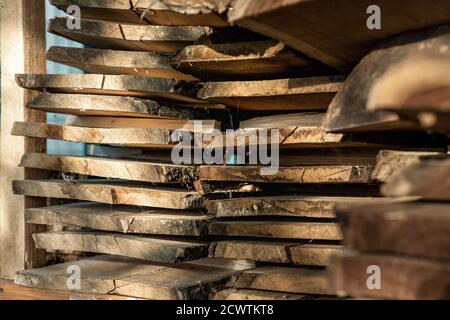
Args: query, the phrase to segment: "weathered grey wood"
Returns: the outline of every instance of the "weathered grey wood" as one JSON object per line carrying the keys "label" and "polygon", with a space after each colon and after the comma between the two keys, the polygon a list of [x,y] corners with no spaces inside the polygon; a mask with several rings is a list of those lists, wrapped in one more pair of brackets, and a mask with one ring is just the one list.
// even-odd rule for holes
{"label": "weathered grey wood", "polygon": [[[448,289],[450,282],[450,267],[448,263],[435,260],[420,259],[401,256],[389,255],[363,254],[348,252],[345,254],[333,257],[330,263],[330,284],[334,290],[340,295],[349,295],[358,298],[393,299],[414,300],[424,300],[449,299],[450,295]],[[378,290],[370,290],[367,285],[368,277],[367,268],[370,266],[378,266],[381,270],[381,288]]]}
{"label": "weathered grey wood", "polygon": [[44,249],[47,251],[85,252],[101,254],[110,254],[145,260],[158,263],[176,263],[193,260],[207,256],[209,244],[201,242],[189,240],[173,240],[161,238],[154,238],[141,236],[106,233],[95,231],[67,231],[63,232],[53,232],[41,233],[33,235],[37,248]]}
{"label": "weathered grey wood", "polygon": [[140,51],[146,51],[174,53],[187,45],[193,44],[201,38],[211,33],[212,29],[208,27],[166,26],[154,25],[137,25],[123,24],[112,22],[104,22],[81,19],[81,29],[68,29],[67,18],[60,18],[51,19],[48,28],[49,32],[84,44],[95,48],[108,49]]}
{"label": "weathered grey wood", "polygon": [[51,0],[51,4],[65,11],[71,5],[77,5],[81,8],[83,17],[86,19],[101,20],[137,24],[172,25],[177,25],[196,26],[201,25],[217,27],[223,27],[228,25],[226,18],[221,15],[228,9],[228,4],[232,1],[228,0],[159,0],[157,1],[151,0],[66,0]]}
{"label": "weathered grey wood", "polygon": [[386,184],[382,186],[382,193],[387,196],[416,196],[430,200],[450,200],[450,179],[448,178],[450,173],[450,159],[442,160],[431,160],[409,166],[409,167],[402,171],[401,175],[396,176]]}
{"label": "weathered grey wood", "polygon": [[25,168],[31,168],[72,173],[91,176],[138,181],[157,183],[181,183],[186,184],[191,183],[197,179],[196,166],[180,166],[167,164],[125,160],[108,159],[89,157],[67,156],[62,156],[34,153],[24,155],[20,165]]}
{"label": "weathered grey wood", "polygon": [[341,89],[344,78],[339,76],[321,77],[271,80],[255,81],[213,82],[206,83],[204,87],[198,91],[198,97],[216,103],[222,103],[230,107],[245,110],[257,111],[302,110],[326,110],[329,104],[337,92]]}
{"label": "weathered grey wood", "polygon": [[373,47],[381,40],[412,30],[419,29],[450,22],[450,5],[439,0],[434,0],[426,2],[420,0],[408,1],[404,0],[396,1],[383,0],[376,3],[381,11],[381,29],[372,30],[367,27],[367,23],[371,15],[366,13],[370,6],[375,4],[369,0],[358,0],[338,2],[330,4],[327,0],[312,1],[300,0],[238,0],[228,14],[231,22],[252,30],[280,40],[292,47],[315,59],[323,62],[340,70],[347,70],[351,68]]}
{"label": "weathered grey wood", "polygon": [[333,222],[307,222],[285,221],[218,221],[209,223],[209,234],[219,236],[259,237],[264,238],[294,239],[311,240],[342,240],[342,235],[338,224]]}
{"label": "weathered grey wood", "polygon": [[296,294],[290,294],[278,292],[265,291],[257,290],[235,289],[227,289],[218,292],[212,296],[212,300],[222,300],[220,301],[229,300],[240,300],[244,301],[247,300],[256,301],[261,300],[265,301],[288,300],[305,300],[309,298],[308,296]]}
{"label": "weathered grey wood", "polygon": [[327,275],[325,270],[310,269],[286,267],[259,267],[255,269],[246,271],[235,277],[235,281],[229,284],[230,287],[240,289],[250,289],[282,292],[298,294],[303,294],[324,295],[333,294],[328,286],[327,279]]}
{"label": "weathered grey wood", "polygon": [[52,181],[48,180],[34,181],[29,180],[27,181],[13,181],[13,190],[15,194],[37,197],[68,199],[91,201],[108,204],[133,205],[137,206],[161,208],[174,209],[196,209],[200,207],[203,201],[202,197],[196,193],[174,188],[171,189],[167,188],[145,187],[105,180],[98,181],[94,180],[74,181],[70,182],[66,181]]}
{"label": "weathered grey wood", "polygon": [[445,156],[443,153],[433,152],[420,152],[406,151],[408,152],[385,150],[381,150],[377,158],[377,164],[372,174],[372,179],[382,182],[386,182],[390,179],[399,174],[402,174],[402,170],[415,163],[419,163],[428,157],[431,157],[441,155]]}
{"label": "weathered grey wood", "polygon": [[310,266],[326,266],[328,262],[329,256],[342,252],[342,247],[338,245],[322,245],[280,242],[244,241],[232,240],[234,241],[222,241],[211,244],[210,249],[210,257],[217,258],[244,260],[259,262],[276,263]]}
{"label": "weathered grey wood", "polygon": [[389,40],[365,57],[349,76],[342,89],[331,103],[327,116],[324,120],[323,125],[325,130],[331,132],[366,131],[380,131],[388,129],[418,128],[417,124],[412,121],[403,120],[395,113],[384,111],[375,112],[367,109],[369,95],[371,89],[393,65],[400,63],[413,54],[439,54],[448,59],[450,51],[444,49],[450,45],[450,27],[447,25],[427,30],[405,34]]}
{"label": "weathered grey wood", "polygon": [[[206,259],[178,264],[173,266],[151,263],[146,261],[114,256],[101,256],[68,263],[50,266],[45,268],[22,271],[16,276],[16,283],[20,285],[47,289],[91,293],[103,293],[118,294],[147,299],[179,299],[183,300],[196,299],[206,299],[212,288],[223,289],[222,283],[226,282],[232,276],[244,270],[252,268],[253,264],[235,261],[217,260]],[[81,270],[81,288],[72,290],[67,287],[67,282],[71,274],[66,271],[72,266],[78,266]]]}
{"label": "weathered grey wood", "polygon": [[146,98],[155,98],[166,99],[185,102],[195,103],[202,102],[195,98],[196,90],[196,84],[178,80],[163,78],[157,78],[123,75],[76,74],[20,74],[16,76],[16,80],[20,86],[26,89],[57,93],[86,94],[113,95]]}
{"label": "weathered grey wood", "polygon": [[218,105],[195,105],[151,100],[128,97],[100,95],[68,94],[51,94],[47,93],[38,96],[27,105],[28,108],[40,111],[55,113],[59,113],[83,116],[110,116],[169,119],[183,119],[187,120],[204,119],[208,117],[208,109],[225,107]]}
{"label": "weathered grey wood", "polygon": [[406,203],[404,204],[352,205],[337,205],[336,210],[338,218],[342,221],[341,225],[344,236],[346,247],[352,248],[366,252],[381,252],[403,254],[435,259],[445,259],[450,260],[450,242],[448,236],[450,232],[450,205],[442,203]]}
{"label": "weathered grey wood", "polygon": [[178,71],[171,67],[169,63],[170,56],[151,52],[142,52],[109,50],[85,48],[57,47],[51,47],[47,53],[47,60],[77,68],[89,73],[100,74],[126,75],[141,76],[164,78],[171,78],[180,80],[193,81],[198,80],[196,78]]}
{"label": "weathered grey wood", "polygon": [[314,76],[329,74],[335,73],[323,65],[300,54],[289,48],[284,44],[280,42],[271,40],[262,40],[260,41],[215,44],[205,44],[188,46],[181,51],[172,61],[172,66],[184,73],[189,74],[206,81],[228,81],[261,80]]}
{"label": "weathered grey wood", "polygon": [[372,165],[360,164],[362,165],[324,166],[300,166],[280,167],[278,172],[273,175],[263,175],[261,172],[261,166],[201,166],[199,175],[201,181],[245,182],[297,183],[301,184],[310,183],[326,184],[359,183],[367,183],[371,181],[370,176],[373,169]]}
{"label": "weathered grey wood", "polygon": [[76,203],[64,205],[29,209],[25,212],[27,222],[39,225],[48,225],[87,228],[91,229],[129,234],[173,235],[182,236],[201,236],[207,234],[207,224],[212,218],[204,215],[199,211],[195,211],[159,209],[149,209],[127,206],[114,206],[91,203]]}

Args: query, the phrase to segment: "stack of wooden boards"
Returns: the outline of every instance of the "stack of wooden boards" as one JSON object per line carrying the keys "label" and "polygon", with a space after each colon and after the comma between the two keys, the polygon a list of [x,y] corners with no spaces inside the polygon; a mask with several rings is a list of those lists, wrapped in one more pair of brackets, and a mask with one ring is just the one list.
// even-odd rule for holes
{"label": "stack of wooden boards", "polygon": [[[371,74],[357,68],[347,79],[345,74],[380,40],[399,33],[450,21],[443,8],[424,18],[422,1],[413,1],[404,14],[416,19],[404,19],[385,27],[375,39],[360,18],[348,19],[350,4],[366,12],[365,1],[350,1],[330,11],[327,1],[282,1],[178,0],[142,1],[51,0],[52,4],[64,10],[74,4],[81,7],[81,28],[69,28],[68,18],[58,18],[50,22],[49,31],[91,46],[83,49],[52,47],[47,54],[49,60],[79,68],[90,74],[74,75],[17,75],[17,81],[22,87],[43,92],[27,106],[36,110],[70,115],[66,125],[59,126],[37,123],[16,123],[14,135],[89,143],[89,155],[85,157],[34,153],[24,155],[21,167],[55,171],[55,180],[14,182],[15,193],[27,196],[60,199],[54,206],[26,210],[27,223],[64,227],[57,231],[35,234],[36,247],[49,251],[81,252],[105,255],[21,272],[16,279],[18,284],[56,290],[67,290],[68,268],[76,264],[82,271],[81,286],[75,290],[87,293],[114,294],[150,299],[298,299],[335,295],[336,291],[328,285],[325,267],[330,257],[341,252],[343,236],[333,210],[335,203],[383,203],[394,206],[412,198],[382,198],[377,186],[390,176],[377,174],[383,161],[375,159],[382,149],[444,153],[448,140],[418,132],[416,123],[390,114],[385,118],[377,116],[361,124],[359,113],[366,113]],[[234,145],[232,152],[223,152],[225,165],[172,164],[171,150],[178,144],[177,133],[192,138],[214,135],[215,129],[241,129],[196,144],[189,151],[223,150],[230,144]],[[246,164],[248,160],[268,152],[279,167],[273,174],[264,175],[261,170],[267,163]],[[335,35],[342,25],[355,28],[355,34]],[[385,1],[390,12],[398,12],[398,5]],[[440,39],[447,42],[445,28],[438,31]],[[333,26],[323,31],[323,21],[333,21]],[[394,135],[385,129],[409,130]],[[349,108],[359,108],[356,119]],[[329,128],[335,119],[339,128]]]}

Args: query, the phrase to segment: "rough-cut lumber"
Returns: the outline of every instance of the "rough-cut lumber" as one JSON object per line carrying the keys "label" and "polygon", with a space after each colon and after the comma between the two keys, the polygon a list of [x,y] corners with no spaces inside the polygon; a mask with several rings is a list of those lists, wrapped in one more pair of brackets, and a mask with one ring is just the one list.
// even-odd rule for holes
{"label": "rough-cut lumber", "polygon": [[25,168],[31,168],[55,171],[98,177],[157,183],[191,183],[197,179],[195,166],[182,166],[158,163],[152,163],[140,161],[123,160],[73,156],[63,156],[34,153],[23,155],[20,165]]}
{"label": "rough-cut lumber", "polygon": [[326,270],[309,269],[286,267],[258,267],[258,268],[246,271],[235,277],[234,281],[229,284],[230,288],[245,289],[250,289],[282,292],[300,294],[327,295],[332,293],[328,287]]}
{"label": "rough-cut lumber", "polygon": [[127,235],[108,233],[104,233],[96,231],[66,231],[64,232],[53,232],[41,233],[33,235],[37,248],[44,249],[47,251],[85,252],[101,254],[109,254],[122,256],[160,263],[176,263],[193,260],[208,256],[208,244],[200,242],[188,240],[174,240],[131,235]]}
{"label": "rough-cut lumber", "polygon": [[75,181],[70,182],[66,181],[29,181],[13,181],[13,190],[15,194],[37,197],[81,200],[109,204],[135,205],[136,206],[175,209],[196,209],[201,206],[203,199],[195,192],[191,192],[180,189],[174,189],[136,186],[129,184],[104,180],[97,181],[93,180]]}
{"label": "rough-cut lumber", "polygon": [[388,110],[398,113],[402,118],[414,120],[419,122],[423,128],[446,132],[450,134],[450,128],[449,124],[450,116],[450,77],[448,71],[450,68],[450,64],[448,55],[418,55],[405,61],[398,65],[394,65],[374,86],[369,95],[367,108],[370,110]]}
{"label": "rough-cut lumber", "polygon": [[326,266],[330,256],[341,252],[343,247],[336,245],[323,245],[275,242],[249,241],[242,241],[234,240],[232,241],[224,241],[215,243],[210,246],[210,257],[217,258],[244,260],[259,262],[276,263],[312,266]]}
{"label": "rough-cut lumber", "polygon": [[[439,54],[448,59],[450,51],[446,49],[450,46],[450,26],[447,25],[427,30],[405,34],[389,40],[365,57],[349,76],[343,87],[329,106],[329,111],[323,123],[325,130],[332,132],[360,131],[414,128],[418,125],[412,121],[403,120],[395,113],[384,111],[375,112],[367,109],[369,95],[372,88],[392,66],[402,62],[410,56],[417,53],[424,54]],[[436,3],[436,8],[440,7]],[[399,20],[395,17],[394,21]],[[404,4],[405,7],[410,5]]]}
{"label": "rough-cut lumber", "polygon": [[381,150],[377,158],[377,164],[372,174],[372,179],[382,182],[385,182],[397,175],[402,173],[402,170],[415,163],[419,163],[428,157],[436,156],[441,155],[445,156],[443,153],[431,152],[420,152],[406,151],[408,152],[385,150]]}
{"label": "rough-cut lumber", "polygon": [[195,81],[197,79],[187,74],[184,74],[172,68],[169,63],[169,56],[164,55],[151,52],[143,52],[107,50],[101,49],[81,48],[59,47],[51,47],[47,53],[47,59],[62,64],[71,66],[82,70],[89,73],[99,74],[128,75],[179,79],[177,80]]}
{"label": "rough-cut lumber", "polygon": [[83,116],[110,116],[169,119],[181,119],[190,120],[207,118],[209,113],[208,108],[221,108],[221,105],[184,105],[179,103],[149,100],[130,97],[99,95],[69,94],[42,94],[37,97],[28,103],[27,107],[34,110],[55,113],[59,113]]}
{"label": "rough-cut lumber", "polygon": [[371,181],[370,177],[373,167],[370,165],[360,164],[362,165],[308,166],[300,166],[280,167],[277,173],[273,175],[263,175],[261,172],[261,166],[201,166],[199,171],[200,181],[239,182],[282,183],[319,184],[324,184],[367,183]]}
{"label": "rough-cut lumber", "polygon": [[172,66],[184,73],[189,74],[206,81],[228,81],[261,80],[289,78],[304,76],[315,76],[329,74],[333,74],[333,71],[324,66],[319,63],[297,53],[293,50],[289,48],[283,43],[271,40],[260,41],[229,43],[220,44],[196,45],[189,46],[183,49],[172,61]]}
{"label": "rough-cut lumber", "polygon": [[1,41],[0,55],[1,65],[1,121],[0,146],[1,150],[0,167],[1,176],[0,185],[0,277],[12,279],[17,271],[29,268],[45,265],[46,261],[45,251],[35,249],[32,238],[32,233],[42,231],[39,227],[25,224],[23,214],[24,208],[45,205],[45,199],[17,198],[11,194],[11,181],[19,179],[28,178],[32,179],[47,178],[47,173],[34,170],[24,170],[16,166],[20,158],[25,152],[46,152],[46,141],[39,139],[24,139],[20,137],[11,137],[9,133],[15,121],[46,121],[46,114],[28,110],[23,107],[34,97],[34,93],[18,88],[14,83],[15,74],[27,72],[32,73],[46,73],[45,50],[45,0],[22,0],[20,1],[1,1],[0,17]]}
{"label": "rough-cut lumber", "polygon": [[[352,252],[347,253],[333,257],[329,265],[331,280],[330,284],[335,292],[340,295],[349,295],[354,297],[361,298],[417,300],[423,300],[450,299],[450,294],[448,288],[450,284],[450,267],[448,263],[435,260],[418,259],[409,257],[382,255],[360,254]],[[368,279],[372,274],[367,272],[369,266],[380,266],[381,286],[380,290],[370,290],[368,287]]]}
{"label": "rough-cut lumber", "polygon": [[338,76],[330,77],[298,78],[288,79],[253,81],[215,82],[206,83],[204,87],[198,91],[198,97],[216,103],[222,103],[228,106],[242,110],[260,111],[301,110],[320,110],[327,109],[329,104],[339,90],[342,86],[343,77]]}
{"label": "rough-cut lumber", "polygon": [[221,301],[230,300],[243,300],[241,301],[247,300],[256,301],[263,300],[261,301],[292,300],[307,300],[309,297],[305,295],[293,294],[284,293],[280,292],[276,292],[256,290],[236,289],[226,289],[221,291],[220,291],[213,295],[212,300],[217,300]]}
{"label": "rough-cut lumber", "polygon": [[211,200],[205,202],[205,206],[209,214],[218,217],[249,217],[272,216],[288,216],[303,218],[319,218],[336,219],[333,209],[336,204],[343,203],[355,204],[358,203],[373,203],[401,201],[411,201],[407,198],[400,199],[392,198],[347,197],[303,196],[272,196],[268,197],[242,198],[233,199]]}
{"label": "rough-cut lumber", "polygon": [[50,225],[85,228],[128,234],[174,235],[185,236],[201,236],[207,234],[207,224],[212,218],[201,214],[201,211],[186,211],[162,209],[149,209],[127,206],[114,206],[91,203],[77,203],[57,206],[27,209],[25,213],[27,222],[39,225]]}
{"label": "rough-cut lumber", "polygon": [[382,186],[382,193],[387,196],[416,196],[430,200],[450,200],[450,179],[448,178],[450,173],[450,160],[448,159],[422,161],[421,163],[414,164],[403,170],[400,175],[397,175],[386,184]]}
{"label": "rough-cut lumber", "polygon": [[166,26],[144,26],[85,20],[81,19],[81,29],[69,29],[67,18],[55,18],[50,21],[48,29],[51,33],[65,37],[95,48],[107,49],[145,51],[173,53],[181,49],[187,45],[193,44],[201,38],[211,33],[212,29],[208,27]]}
{"label": "rough-cut lumber", "polygon": [[307,222],[285,221],[218,221],[209,223],[209,235],[226,236],[255,237],[268,238],[316,240],[342,240],[342,235],[338,224],[333,222]]}
{"label": "rough-cut lumber", "polygon": [[134,24],[175,25],[196,26],[200,25],[216,27],[224,27],[228,25],[226,18],[221,15],[227,10],[231,0],[143,0],[112,0],[107,1],[101,0],[51,0],[51,4],[65,11],[70,5],[78,5],[81,9],[83,18],[94,20],[101,20]]}
{"label": "rough-cut lumber", "polygon": [[301,0],[238,0],[230,11],[229,16],[230,20],[238,25],[280,40],[309,56],[339,70],[347,70],[354,66],[367,52],[381,40],[412,30],[419,29],[450,22],[450,4],[437,0],[425,2],[421,0],[407,1],[408,0],[393,1],[387,0],[377,1],[376,5],[380,7],[381,28],[377,30],[370,30],[367,24],[372,14],[366,14],[369,7],[375,3],[368,0],[337,1],[332,3],[326,0],[311,1]]}
{"label": "rough-cut lumber", "polygon": [[77,74],[20,74],[16,76],[16,80],[20,86],[26,89],[57,93],[86,94],[112,95],[151,98],[157,98],[194,103],[202,102],[195,98],[197,84],[183,81],[165,78],[157,78],[122,75]]}
{"label": "rough-cut lumber", "polygon": [[146,299],[163,300],[176,299],[180,300],[207,299],[210,292],[214,289],[220,290],[224,288],[225,283],[233,276],[243,271],[255,267],[252,263],[236,261],[203,259],[191,262],[187,262],[172,266],[151,263],[145,261],[113,256],[102,256],[68,263],[55,265],[41,269],[33,269],[20,272],[16,278],[16,283],[20,285],[55,290],[68,290],[67,283],[71,276],[67,271],[70,266],[78,266],[81,270],[81,288],[71,291],[78,292],[104,294],[106,293],[124,295]]}
{"label": "rough-cut lumber", "polygon": [[[100,144],[113,145],[129,147],[158,148],[171,148],[179,143],[172,135],[176,130],[161,128],[94,128],[73,126],[57,125],[49,125],[41,123],[18,122],[13,126],[12,135],[19,136],[42,138],[60,140],[72,142],[76,142]],[[181,129],[180,131],[189,132]]]}
{"label": "rough-cut lumber", "polygon": [[407,203],[403,204],[339,205],[335,208],[338,218],[342,221],[341,226],[344,236],[346,247],[366,252],[381,252],[402,254],[430,258],[450,260],[450,240],[448,236],[450,232],[450,205],[442,203]]}

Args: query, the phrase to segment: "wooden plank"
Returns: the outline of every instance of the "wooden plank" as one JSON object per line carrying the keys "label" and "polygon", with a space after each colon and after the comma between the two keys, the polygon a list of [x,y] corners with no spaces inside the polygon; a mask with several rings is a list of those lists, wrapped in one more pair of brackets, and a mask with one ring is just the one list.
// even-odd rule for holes
{"label": "wooden plank", "polygon": [[329,256],[342,252],[342,247],[338,245],[305,244],[297,243],[270,242],[256,241],[242,241],[234,240],[232,241],[224,241],[213,243],[210,247],[210,257],[217,258],[244,260],[259,262],[287,264],[310,266],[326,266],[328,262]]}
{"label": "wooden plank", "polygon": [[[128,147],[155,148],[173,148],[179,142],[173,139],[172,134],[177,130],[173,130],[164,128],[95,128],[71,126],[59,125],[48,125],[39,123],[21,122],[15,123],[11,135],[20,136],[42,138],[75,142],[114,145]],[[190,134],[187,130],[178,130]]]}
{"label": "wooden plank", "polygon": [[209,214],[218,217],[251,217],[280,216],[306,218],[315,218],[336,219],[333,209],[336,204],[345,203],[351,204],[362,203],[373,203],[403,201],[410,201],[409,198],[398,199],[394,198],[347,197],[319,196],[269,196],[265,197],[257,197],[214,200],[205,201],[205,206]]}
{"label": "wooden plank", "polygon": [[197,103],[202,101],[195,98],[196,88],[196,84],[172,79],[119,75],[79,74],[20,74],[16,76],[16,80],[20,86],[27,89],[55,93],[88,94],[109,95],[148,98],[156,98],[172,100],[184,102]]}
{"label": "wooden plank", "polygon": [[[414,300],[426,300],[449,299],[450,295],[448,291],[448,287],[450,283],[450,268],[448,264],[434,260],[421,259],[390,255],[360,254],[359,253],[347,252],[347,253],[333,258],[330,265],[331,283],[335,291],[342,295],[348,295],[359,298],[391,299]],[[374,265],[380,267],[381,271],[381,288],[378,290],[370,290],[367,284],[369,275],[367,272],[368,267]]]}
{"label": "wooden plank", "polygon": [[366,131],[379,131],[393,129],[418,128],[417,124],[411,121],[402,120],[396,113],[381,111],[374,112],[367,108],[370,91],[374,86],[392,66],[402,62],[411,55],[417,54],[437,54],[448,58],[450,52],[445,50],[450,44],[450,26],[447,25],[427,30],[405,34],[386,41],[363,59],[350,75],[343,87],[329,106],[329,111],[323,123],[325,130],[331,132]]}
{"label": "wooden plank", "polygon": [[13,278],[16,272],[25,268],[41,266],[46,262],[45,253],[35,249],[31,234],[41,229],[35,226],[25,224],[23,212],[25,208],[45,205],[45,199],[20,198],[13,195],[11,191],[11,184],[13,180],[28,178],[47,178],[47,173],[34,170],[24,170],[16,166],[24,152],[46,152],[46,142],[39,139],[25,139],[18,137],[10,137],[10,131],[15,121],[43,122],[47,119],[44,113],[28,110],[23,107],[35,96],[32,92],[21,89],[15,85],[14,80],[15,74],[27,72],[34,73],[42,73],[46,71],[45,56],[45,4],[43,0],[22,0],[20,1],[1,1],[1,50],[1,106],[1,135],[0,147],[2,151],[0,162],[1,179],[0,188],[0,276],[7,278]]}
{"label": "wooden plank", "polygon": [[68,292],[21,287],[22,286],[15,285],[13,281],[0,280],[0,301],[63,301],[67,300],[72,301],[94,301],[117,300],[136,300],[138,299],[123,296],[115,295],[87,294],[76,294]]}
{"label": "wooden plank", "polygon": [[308,184],[316,183],[319,184],[342,184],[367,183],[371,181],[370,177],[373,167],[369,165],[361,164],[362,165],[308,166],[292,166],[280,167],[277,173],[272,175],[263,175],[261,172],[261,166],[201,166],[199,175],[201,181],[245,182],[277,183],[281,183],[285,184],[289,183]]}
{"label": "wooden plank", "polygon": [[109,204],[132,205],[146,207],[173,209],[196,209],[201,206],[203,199],[195,192],[191,192],[175,188],[170,189],[166,188],[146,187],[105,180],[94,180],[72,181],[73,182],[55,180],[37,181],[13,181],[13,189],[15,194],[37,197],[68,199],[87,201],[92,201],[100,203]]}
{"label": "wooden plank", "polygon": [[[412,30],[416,30],[450,22],[450,4],[435,0],[426,3],[420,0],[408,1],[391,1],[387,0],[377,1],[376,5],[381,9],[381,16],[382,24],[380,29],[372,30],[367,27],[367,22],[371,15],[366,13],[369,7],[375,3],[368,0],[362,1],[358,0],[339,2],[331,4],[325,0],[314,1],[296,0],[289,1],[279,0],[238,0],[229,14],[229,20],[233,23],[282,41],[309,56],[339,70],[347,70],[351,68],[373,47],[381,40]],[[429,13],[424,16],[423,12]]]}
{"label": "wooden plank", "polygon": [[402,174],[395,177],[386,184],[382,186],[382,193],[387,196],[416,196],[430,200],[450,200],[450,179],[448,179],[450,171],[450,159],[445,160],[431,160],[409,166],[409,167],[402,171]]}
{"label": "wooden plank", "polygon": [[421,152],[403,151],[381,150],[377,158],[377,164],[372,174],[372,179],[382,182],[386,182],[393,177],[397,175],[402,174],[402,170],[413,164],[419,163],[423,161],[429,157],[438,156],[440,155],[445,156],[445,154],[437,152]]}
{"label": "wooden plank", "polygon": [[325,77],[303,78],[271,80],[253,81],[217,82],[208,82],[198,93],[198,97],[216,103],[221,103],[231,107],[242,110],[259,111],[304,110],[326,110],[329,104],[337,92],[341,89],[344,78],[339,76]]}
{"label": "wooden plank", "polygon": [[64,232],[53,232],[41,233],[33,235],[35,241],[36,247],[48,251],[87,252],[101,254],[109,254],[135,258],[158,263],[166,263],[170,264],[199,259],[208,255],[208,248],[209,244],[203,242],[188,240],[173,240],[162,238],[154,238],[147,236],[141,236],[106,233],[95,231],[66,231]]}
{"label": "wooden plank", "polygon": [[286,267],[258,267],[258,268],[246,271],[235,277],[235,281],[229,284],[230,288],[243,289],[248,289],[283,292],[297,294],[302,294],[325,295],[332,294],[328,286],[326,270]]}
{"label": "wooden plank", "polygon": [[181,166],[159,163],[151,163],[139,161],[108,159],[90,157],[68,156],[62,156],[34,153],[24,155],[21,161],[21,167],[47,170],[91,176],[118,179],[157,183],[172,183],[187,184],[191,183],[197,179],[196,166]]}
{"label": "wooden plank", "polygon": [[170,66],[168,56],[151,52],[142,52],[109,50],[86,48],[52,47],[47,51],[47,60],[62,64],[71,66],[82,70],[88,73],[101,74],[142,76],[164,78],[171,78],[180,80],[193,81],[198,80],[196,78],[178,71]]}
{"label": "wooden plank", "polygon": [[217,236],[228,236],[251,237],[290,239],[315,240],[342,240],[342,235],[338,224],[333,222],[309,222],[287,221],[218,221],[209,223],[209,234]]}
{"label": "wooden plank", "polygon": [[339,219],[346,222],[341,225],[344,236],[346,247],[355,249],[365,252],[379,252],[403,254],[434,259],[445,259],[450,260],[450,242],[447,235],[450,231],[450,205],[442,203],[407,203],[402,204],[354,205],[337,205],[336,210]]}
{"label": "wooden plank", "polygon": [[183,73],[190,74],[205,81],[228,81],[261,80],[289,78],[324,75],[334,73],[332,70],[317,62],[299,54],[282,43],[277,41],[269,40],[258,41],[199,45],[186,46],[172,61],[172,66]]}
{"label": "wooden plank", "polygon": [[50,20],[48,28],[49,32],[84,44],[94,48],[139,51],[147,51],[167,53],[174,53],[186,46],[194,43],[208,34],[212,33],[212,29],[208,27],[166,26],[151,26],[123,24],[111,22],[104,22],[81,19],[81,29],[68,29],[67,18],[60,17]]}
{"label": "wooden plank", "polygon": [[230,300],[243,300],[257,301],[261,300],[263,301],[292,300],[307,300],[309,297],[305,295],[294,294],[290,294],[278,292],[265,291],[257,290],[233,289],[228,289],[217,292],[215,295],[214,293],[212,300],[217,300],[221,301]]}
{"label": "wooden plank", "polygon": [[85,228],[128,234],[176,235],[183,236],[204,236],[207,232],[207,224],[212,218],[204,215],[199,211],[186,211],[162,209],[149,209],[126,206],[114,206],[91,203],[77,203],[57,206],[27,209],[25,214],[27,222],[42,225],[50,225]]}
{"label": "wooden plank", "polygon": [[192,0],[188,1],[182,0],[161,0],[157,1],[149,0],[115,0],[111,1],[95,0],[51,0],[51,4],[56,6],[65,12],[70,5],[77,5],[81,8],[82,14],[85,19],[111,21],[132,24],[174,25],[191,26],[201,26],[224,27],[228,25],[226,18],[221,15],[228,7],[230,0]]}
{"label": "wooden plank", "polygon": [[398,113],[403,118],[413,120],[419,122],[424,129],[444,132],[450,134],[450,128],[449,124],[450,116],[450,78],[446,70],[450,69],[449,57],[446,55],[430,55],[419,55],[408,59],[400,64],[392,66],[374,86],[371,91],[368,99],[367,108],[370,110],[386,110]]}
{"label": "wooden plank", "polygon": [[208,118],[210,108],[224,108],[219,105],[208,105],[202,104],[198,105],[194,105],[162,101],[158,101],[128,97],[101,95],[67,94],[51,94],[47,93],[38,96],[27,104],[27,108],[34,110],[55,113],[68,114],[82,116],[109,116],[130,117],[172,119],[182,119],[186,120],[203,119]]}

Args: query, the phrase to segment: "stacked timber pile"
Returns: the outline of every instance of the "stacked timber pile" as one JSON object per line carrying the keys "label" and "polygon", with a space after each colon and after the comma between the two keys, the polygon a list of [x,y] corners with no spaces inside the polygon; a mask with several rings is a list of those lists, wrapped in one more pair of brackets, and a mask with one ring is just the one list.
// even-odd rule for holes
{"label": "stacked timber pile", "polygon": [[[80,68],[89,74],[79,75],[18,75],[17,80],[22,87],[43,93],[27,106],[36,110],[70,115],[66,125],[58,126],[29,122],[15,124],[13,135],[89,143],[88,157],[36,154],[23,155],[22,167],[54,171],[56,180],[14,182],[14,191],[20,195],[59,199],[53,206],[26,210],[28,223],[51,226],[58,230],[34,235],[36,246],[47,251],[79,252],[104,255],[21,272],[15,281],[19,284],[57,290],[67,290],[68,268],[76,264],[81,270],[81,287],[74,289],[86,293],[110,293],[147,299],[301,299],[333,296],[337,291],[328,284],[326,268],[329,258],[342,252],[343,235],[333,208],[336,203],[396,207],[417,198],[379,194],[379,184],[391,178],[392,174],[386,172],[386,158],[401,158],[401,166],[394,166],[393,171],[429,156],[435,159],[446,150],[448,139],[419,131],[418,123],[391,112],[373,115],[366,110],[370,90],[386,70],[386,65],[396,65],[408,54],[402,53],[419,47],[445,55],[442,46],[449,41],[446,26],[412,34],[434,40],[424,45],[399,38],[370,53],[347,78],[348,73],[379,41],[407,31],[429,27],[450,21],[446,3],[429,15],[422,15],[427,6],[420,1],[409,1],[403,19],[396,18],[374,34],[366,26],[366,1],[348,1],[331,9],[328,1],[221,0],[185,1],[174,0],[142,1],[51,0],[53,4],[64,10],[74,4],[80,6],[82,17],[80,29],[68,28],[68,18],[58,18],[50,22],[49,31],[91,46],[83,49],[55,47],[48,51],[49,60]],[[192,139],[206,137],[190,149],[194,155],[210,156],[187,164],[174,164],[171,151],[179,143],[173,134],[178,131]],[[398,2],[382,1],[388,17],[400,11]],[[236,129],[217,136],[217,130]],[[356,10],[361,10],[361,16],[348,16]],[[431,127],[429,109],[425,121]]]}

